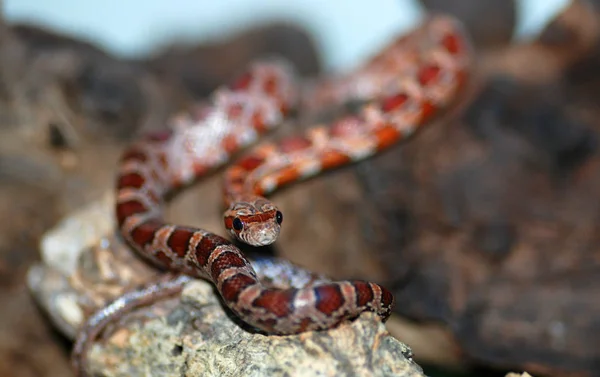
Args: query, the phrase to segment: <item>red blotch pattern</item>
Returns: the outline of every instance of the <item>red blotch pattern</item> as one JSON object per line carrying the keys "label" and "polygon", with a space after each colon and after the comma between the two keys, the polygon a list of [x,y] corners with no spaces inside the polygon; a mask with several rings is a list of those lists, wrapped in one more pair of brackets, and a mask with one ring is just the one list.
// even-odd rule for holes
{"label": "red blotch pattern", "polygon": [[436,79],[439,75],[441,71],[440,67],[436,65],[427,65],[429,66],[422,67],[419,71],[418,75],[418,79],[421,85],[425,86],[429,84]]}
{"label": "red blotch pattern", "polygon": [[167,246],[181,258],[185,257],[188,250],[188,246],[194,234],[194,231],[190,229],[180,228],[176,228],[171,234],[167,242]]}
{"label": "red blotch pattern", "polygon": [[244,157],[238,161],[237,166],[241,166],[243,168],[247,171],[251,171],[255,169],[261,165],[264,161],[264,160],[265,159],[255,155],[249,155],[245,157]]}
{"label": "red blotch pattern", "polygon": [[292,306],[293,298],[295,294],[296,290],[264,290],[260,296],[255,299],[253,303],[254,305],[262,308],[278,317],[284,317],[290,315],[293,310]]}
{"label": "red blotch pattern", "polygon": [[357,307],[363,307],[365,306],[374,299],[374,293],[370,285],[366,282],[360,281],[356,281],[352,283],[355,289],[356,301]]}
{"label": "red blotch pattern", "polygon": [[280,151],[285,154],[302,150],[309,148],[311,145],[311,141],[305,137],[301,136],[295,136],[293,137],[289,137],[282,140],[278,143]]}
{"label": "red blotch pattern", "polygon": [[162,224],[158,222],[147,222],[139,225],[134,229],[132,230],[131,235],[132,238],[136,244],[144,246],[151,243],[157,230],[161,228]]}
{"label": "red blotch pattern", "polygon": [[383,112],[390,112],[397,109],[405,103],[408,99],[408,95],[404,93],[398,93],[398,94],[388,97],[383,100],[381,104],[381,108]]}
{"label": "red blotch pattern", "polygon": [[227,251],[221,253],[213,262],[211,265],[211,269],[210,273],[214,281],[218,280],[220,274],[224,269],[232,267],[244,267],[247,263],[244,259],[232,252]]}
{"label": "red blotch pattern", "polygon": [[122,225],[126,218],[131,216],[135,214],[146,212],[147,208],[140,202],[136,200],[129,200],[131,201],[122,202],[118,203],[116,210],[116,216],[120,227]]}
{"label": "red blotch pattern", "polygon": [[221,288],[221,294],[224,299],[228,302],[233,302],[237,301],[239,294],[246,288],[257,283],[255,279],[249,276],[242,274],[238,274],[233,276],[232,276],[223,282]]}
{"label": "red blotch pattern", "polygon": [[323,313],[327,315],[332,315],[336,311],[340,309],[344,304],[345,300],[343,295],[338,285],[331,284],[333,285],[325,285],[313,288],[315,293],[317,297],[316,308]]}
{"label": "red blotch pattern", "polygon": [[117,189],[130,188],[138,189],[143,186],[145,182],[145,178],[141,174],[133,172],[134,173],[129,173],[123,174],[118,177],[117,184]]}
{"label": "red blotch pattern", "polygon": [[214,234],[208,234],[201,239],[196,248],[196,258],[199,264],[204,268],[208,262],[210,256],[218,246],[226,245],[231,244],[227,240],[221,237]]}
{"label": "red blotch pattern", "polygon": [[447,34],[444,38],[443,37],[442,44],[448,52],[454,55],[456,55],[462,51],[462,45],[460,37],[456,35],[451,34]]}

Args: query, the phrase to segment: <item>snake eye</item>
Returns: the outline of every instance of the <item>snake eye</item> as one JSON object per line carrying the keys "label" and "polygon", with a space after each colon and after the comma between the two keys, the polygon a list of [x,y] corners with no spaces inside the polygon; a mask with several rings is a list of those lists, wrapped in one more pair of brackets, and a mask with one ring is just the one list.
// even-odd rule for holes
{"label": "snake eye", "polygon": [[278,211],[276,213],[275,219],[276,217],[276,222],[279,224],[281,224],[283,220],[283,216],[282,212]]}
{"label": "snake eye", "polygon": [[239,218],[235,217],[232,224],[234,229],[238,231],[240,231],[243,229],[243,225],[242,221]]}

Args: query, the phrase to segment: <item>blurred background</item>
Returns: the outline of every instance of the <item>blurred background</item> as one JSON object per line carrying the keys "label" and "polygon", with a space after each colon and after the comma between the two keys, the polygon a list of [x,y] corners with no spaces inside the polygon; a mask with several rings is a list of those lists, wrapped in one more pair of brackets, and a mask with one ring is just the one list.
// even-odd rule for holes
{"label": "blurred background", "polygon": [[[309,0],[147,1],[3,0],[0,24],[0,323],[0,377],[71,376],[68,359],[73,337],[83,317],[126,290],[151,280],[157,272],[135,256],[114,233],[113,204],[115,169],[123,149],[147,130],[162,129],[175,112],[188,110],[259,57],[276,53],[290,59],[303,78],[327,78],[358,66],[398,36],[421,24],[429,12],[442,12],[460,19],[473,46],[473,62],[467,82],[448,107],[410,141],[370,159],[277,192],[275,198],[287,217],[280,241],[268,251],[336,279],[358,278],[378,282],[391,289],[398,303],[386,326],[391,335],[412,347],[415,360],[431,376],[504,376],[509,372],[529,371],[534,376],[569,377],[600,377],[600,253],[600,106],[600,0]],[[221,232],[220,204],[221,182],[218,173],[181,193],[169,205],[169,219]],[[317,121],[327,121],[354,106],[315,105],[324,114],[302,114],[276,131],[275,137],[296,133]],[[99,341],[94,361],[111,375],[110,365],[128,365],[126,352]],[[172,309],[179,301],[174,300],[139,310],[149,318]],[[148,353],[137,352],[146,356],[138,365],[164,367]],[[138,323],[143,316],[134,316],[114,328]],[[108,331],[107,338],[120,343],[119,332]],[[67,315],[65,308],[79,308],[80,317]],[[79,210],[102,207],[85,218]],[[144,326],[130,326],[128,331],[144,331]]]}
{"label": "blurred background", "polygon": [[[423,16],[423,9],[419,2],[410,0],[359,0],[355,1],[335,0],[324,2],[316,0],[297,1],[259,0],[230,0],[218,2],[182,0],[156,1],[133,0],[125,2],[116,0],[95,1],[56,0],[52,2],[41,2],[34,0],[4,0],[6,19],[12,22],[26,22],[49,27],[55,30],[88,40],[117,55],[131,57],[146,54],[173,40],[195,42],[220,41],[246,28],[273,21],[292,21],[313,35],[324,61],[325,67],[329,69],[341,69],[350,67],[377,51],[392,37],[416,25]],[[569,0],[519,0],[517,4],[517,23],[514,36],[517,40],[530,38],[567,4]]]}

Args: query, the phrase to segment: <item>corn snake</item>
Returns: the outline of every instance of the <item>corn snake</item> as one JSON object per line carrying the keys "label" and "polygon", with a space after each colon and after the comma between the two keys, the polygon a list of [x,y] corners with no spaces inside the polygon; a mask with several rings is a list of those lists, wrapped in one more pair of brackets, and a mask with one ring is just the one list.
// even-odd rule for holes
{"label": "corn snake", "polygon": [[[226,164],[234,153],[256,141],[259,135],[277,126],[300,101],[307,107],[316,102],[320,106],[356,100],[365,102],[357,113],[343,117],[326,126],[316,126],[302,134],[271,143],[260,144],[228,167],[224,174],[224,225],[232,237],[254,246],[269,245],[277,239],[283,219],[281,211],[271,202],[263,197],[284,185],[314,176],[324,171],[365,159],[411,135],[453,100],[466,80],[470,57],[469,42],[460,25],[450,17],[437,16],[427,19],[421,26],[398,39],[353,73],[323,81],[312,87],[301,87],[295,80],[291,67],[278,59],[254,63],[230,84],[215,91],[210,102],[172,118],[167,131],[151,134],[131,145],[123,154],[118,172],[116,214],[118,226],[123,237],[141,256],[164,269],[183,274],[173,279],[158,282],[138,291],[127,293],[91,317],[80,333],[73,350],[73,364],[80,375],[85,375],[83,359],[89,344],[107,322],[127,310],[177,292],[193,277],[209,280],[215,285],[225,304],[245,322],[269,334],[290,334],[330,328],[365,311],[374,311],[385,321],[392,312],[393,295],[379,284],[357,280],[333,282],[282,261],[251,261],[230,241],[206,230],[166,223],[163,219],[162,208],[165,194],[187,185],[207,173]],[[263,277],[285,282],[289,289],[262,284]]]}

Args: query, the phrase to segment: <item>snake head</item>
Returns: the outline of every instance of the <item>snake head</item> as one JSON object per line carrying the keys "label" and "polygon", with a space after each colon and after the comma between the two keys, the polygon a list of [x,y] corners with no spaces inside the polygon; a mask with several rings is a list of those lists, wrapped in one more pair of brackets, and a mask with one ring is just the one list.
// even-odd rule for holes
{"label": "snake head", "polygon": [[234,238],[253,246],[265,246],[274,243],[279,235],[283,218],[282,214],[272,202],[260,197],[256,197],[249,200],[243,200],[237,201],[231,205],[224,215],[224,223],[226,228]]}

